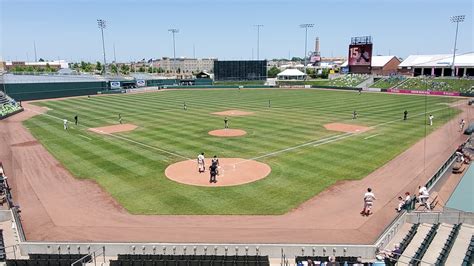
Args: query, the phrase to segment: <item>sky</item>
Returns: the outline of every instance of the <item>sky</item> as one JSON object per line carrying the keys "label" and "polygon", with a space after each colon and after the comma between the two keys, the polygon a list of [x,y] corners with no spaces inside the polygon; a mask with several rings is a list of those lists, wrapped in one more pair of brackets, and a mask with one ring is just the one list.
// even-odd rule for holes
{"label": "sky", "polygon": [[35,60],[34,43],[36,44],[37,58],[49,60],[63,59],[71,62],[80,61],[102,61],[102,39],[96,20],[100,18],[107,21],[107,27],[104,31],[107,62],[114,60],[114,50],[118,62],[125,62],[173,56],[172,34],[167,29],[174,28],[180,29],[176,36],[176,57],[216,58],[223,60],[257,59],[257,29],[253,26],[261,23],[259,59],[303,57],[305,49],[305,31],[298,26],[303,23],[313,23],[314,27],[308,29],[307,51],[313,51],[315,36],[320,38],[322,57],[347,56],[350,37],[371,35],[374,45],[374,55],[394,55],[404,58],[412,54],[453,53],[456,24],[450,22],[450,15],[466,15],[465,21],[459,25],[457,50],[460,54],[474,51],[473,42],[473,0],[301,0],[139,0],[135,1],[129,0],[0,0],[1,5],[0,46],[2,60]]}

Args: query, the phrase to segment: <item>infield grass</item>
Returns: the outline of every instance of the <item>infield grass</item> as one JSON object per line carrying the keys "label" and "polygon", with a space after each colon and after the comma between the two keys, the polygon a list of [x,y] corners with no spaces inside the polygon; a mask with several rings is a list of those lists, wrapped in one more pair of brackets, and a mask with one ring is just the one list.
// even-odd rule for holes
{"label": "infield grass", "polygon": [[[363,178],[401,153],[425,135],[455,116],[459,111],[446,105],[457,100],[453,98],[382,94],[378,93],[359,93],[345,91],[278,89],[233,90],[174,90],[151,93],[102,96],[39,102],[34,104],[50,108],[46,115],[35,116],[24,123],[33,134],[72,174],[81,179],[88,178],[95,180],[132,214],[284,214],[339,180],[354,180]],[[170,164],[184,159],[160,151],[152,147],[166,150],[193,159],[202,151],[208,156],[252,158],[343,133],[324,130],[323,124],[336,122],[376,127],[370,131],[319,146],[309,145],[258,160],[271,165],[272,171],[268,177],[253,183],[232,187],[197,187],[175,183],[165,177],[164,170]],[[206,132],[223,127],[223,118],[210,113],[234,109],[255,112],[251,116],[229,117],[230,128],[245,129],[249,134],[236,138],[222,138],[210,136]],[[136,130],[115,135],[148,145],[144,146],[126,140],[89,132],[87,128],[118,124],[118,112],[122,115],[124,123],[131,123],[140,126]],[[70,131],[64,131],[61,119],[66,118],[71,121],[76,113],[79,117],[80,126],[71,125]],[[425,110],[435,115],[434,127],[426,127]],[[356,120],[351,120],[353,110],[357,110],[360,117]],[[402,121],[403,112],[407,108],[410,119]],[[187,103],[188,111],[183,110],[183,101]],[[269,98],[272,106],[268,108]],[[364,138],[378,134],[368,139]]]}

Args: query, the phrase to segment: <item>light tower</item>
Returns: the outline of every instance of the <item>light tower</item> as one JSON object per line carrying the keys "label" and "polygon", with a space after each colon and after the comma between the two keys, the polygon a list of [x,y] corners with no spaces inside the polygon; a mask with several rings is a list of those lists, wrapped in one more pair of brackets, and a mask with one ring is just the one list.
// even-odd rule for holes
{"label": "light tower", "polygon": [[260,28],[264,26],[265,25],[259,24],[253,26],[257,28],[257,60],[259,60],[259,36]]}
{"label": "light tower", "polygon": [[307,58],[307,34],[308,28],[310,28],[314,27],[314,24],[300,24],[300,28],[304,28],[305,30],[305,44],[304,61],[304,73],[306,76]]}
{"label": "light tower", "polygon": [[455,70],[455,59],[457,42],[458,30],[459,23],[464,21],[465,17],[465,15],[458,15],[456,16],[451,16],[450,20],[451,20],[452,23],[456,23],[456,30],[455,37],[453,54],[452,67],[452,76],[454,76],[456,75]]}
{"label": "light tower", "polygon": [[104,76],[106,73],[106,60],[105,47],[104,34],[103,32],[106,27],[106,21],[102,19],[97,19],[98,27],[100,28],[101,32],[102,39],[103,55],[103,65],[104,63],[103,71]]}
{"label": "light tower", "polygon": [[176,74],[176,58],[175,41],[175,34],[178,33],[179,33],[179,29],[173,28],[172,29],[168,29],[168,31],[172,33],[173,43],[173,63],[175,72]]}

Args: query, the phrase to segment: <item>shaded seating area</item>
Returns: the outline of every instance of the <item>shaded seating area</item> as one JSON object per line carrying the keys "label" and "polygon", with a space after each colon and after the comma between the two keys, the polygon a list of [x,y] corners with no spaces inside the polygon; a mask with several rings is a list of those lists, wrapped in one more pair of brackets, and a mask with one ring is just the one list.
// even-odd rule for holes
{"label": "shaded seating area", "polygon": [[118,260],[110,260],[110,266],[211,266],[215,265],[238,266],[270,266],[268,256],[248,255],[241,255],[243,256],[233,255],[226,256],[222,255],[168,255],[146,254],[125,254],[121,255],[118,255]]}
{"label": "shaded seating area", "polygon": [[440,224],[438,223],[432,226],[415,253],[410,262],[410,265],[419,265],[421,260],[428,249],[428,248],[435,236],[437,232],[437,230]]}
{"label": "shaded seating area", "polygon": [[6,263],[7,266],[69,266],[73,264],[77,265],[81,265],[85,263],[88,263],[92,261],[92,256],[85,254],[29,254],[29,260],[23,259],[11,260],[7,260]]}
{"label": "shaded seating area", "polygon": [[[303,265],[307,266],[314,265],[325,265],[329,262],[331,261],[331,256],[299,256],[294,259],[296,260],[295,261],[296,265]],[[359,263],[358,262],[358,258],[356,257],[344,256],[340,256],[336,257],[333,257],[333,263],[336,265],[351,265]],[[370,265],[370,263],[366,263],[365,265]]]}
{"label": "shaded seating area", "polygon": [[0,262],[4,262],[6,259],[5,243],[4,241],[3,234],[3,230],[0,229]]}

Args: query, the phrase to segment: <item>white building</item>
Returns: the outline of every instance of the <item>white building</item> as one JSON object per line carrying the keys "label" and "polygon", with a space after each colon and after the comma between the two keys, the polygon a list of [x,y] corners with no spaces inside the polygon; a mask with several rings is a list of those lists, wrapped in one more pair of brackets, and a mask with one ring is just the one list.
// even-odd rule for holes
{"label": "white building", "polygon": [[287,69],[277,74],[277,79],[280,80],[305,80],[306,74],[297,69]]}
{"label": "white building", "polygon": [[187,73],[194,73],[202,71],[209,72],[213,72],[215,58],[204,58],[200,59],[192,58],[173,58],[163,57],[162,59],[154,60],[152,63],[153,67],[161,68],[166,71],[173,72],[177,72],[186,74]]}
{"label": "white building", "polygon": [[[451,76],[452,72],[453,54],[437,54],[435,55],[411,55],[398,65],[398,72],[402,74],[416,76],[422,75],[431,76]],[[456,76],[474,76],[474,53],[468,53],[456,55],[454,64]]]}

